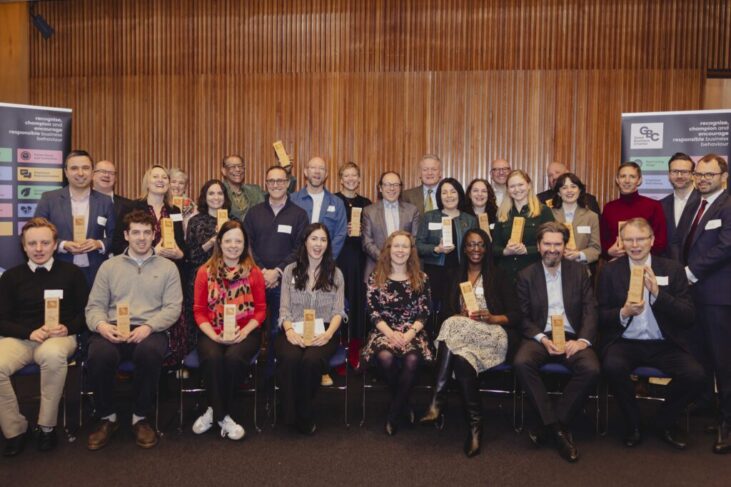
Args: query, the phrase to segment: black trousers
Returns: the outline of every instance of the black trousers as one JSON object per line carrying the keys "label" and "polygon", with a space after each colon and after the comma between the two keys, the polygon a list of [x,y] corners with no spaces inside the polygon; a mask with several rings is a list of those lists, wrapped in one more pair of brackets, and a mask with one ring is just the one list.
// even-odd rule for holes
{"label": "black trousers", "polygon": [[632,370],[639,366],[648,366],[660,369],[673,378],[667,388],[667,396],[656,417],[656,426],[663,429],[672,426],[687,405],[701,394],[705,375],[702,367],[691,355],[672,342],[664,340],[629,340],[620,338],[606,348],[602,362],[602,368],[629,429],[640,428],[640,413],[635,394],[635,389],[630,377]]}
{"label": "black trousers", "polygon": [[215,342],[202,332],[199,336],[198,347],[205,384],[208,393],[209,405],[213,408],[214,421],[222,421],[226,415],[230,415],[234,396],[239,386],[247,375],[251,361],[261,347],[261,328],[256,328],[241,343],[227,345]]}
{"label": "black trousers", "polygon": [[[558,422],[567,426],[581,408],[590,393],[595,387],[599,377],[600,370],[598,358],[590,346],[566,359],[565,355],[551,356],[543,345],[532,339],[524,339],[516,354],[513,365],[520,382],[540,416],[544,425],[549,425]],[[539,368],[549,362],[561,363],[572,371],[572,375],[561,396],[554,408],[539,372]]]}
{"label": "black trousers", "polygon": [[699,330],[703,337],[705,344],[704,360],[700,360],[709,378],[715,376],[719,394],[720,404],[719,419],[731,424],[731,306],[719,306],[696,303],[696,318]]}
{"label": "black trousers", "polygon": [[110,342],[97,333],[92,333],[89,340],[87,368],[95,399],[97,415],[101,417],[107,416],[115,412],[113,401],[114,397],[114,387],[116,372],[121,361],[131,359],[134,365],[133,386],[135,399],[133,413],[139,416],[149,416],[154,408],[162,363],[168,348],[168,339],[166,333],[151,333],[148,337],[138,344],[130,343],[117,344]]}
{"label": "black trousers", "polygon": [[339,334],[334,335],[332,339],[323,346],[314,346],[302,348],[291,344],[283,333],[275,339],[274,345],[278,362],[277,375],[282,398],[285,424],[294,425],[299,420],[311,420],[313,415],[312,406],[312,401],[321,383],[322,375],[329,370],[329,360],[336,352],[339,339]]}

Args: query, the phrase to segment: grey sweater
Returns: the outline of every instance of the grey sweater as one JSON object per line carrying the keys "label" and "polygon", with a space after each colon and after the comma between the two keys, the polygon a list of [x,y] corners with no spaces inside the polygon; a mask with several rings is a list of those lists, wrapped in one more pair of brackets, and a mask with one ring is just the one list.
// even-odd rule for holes
{"label": "grey sweater", "polygon": [[118,303],[128,303],[130,311],[131,326],[146,324],[152,328],[153,332],[161,332],[173,325],[180,318],[183,298],[179,273],[175,264],[166,258],[156,255],[152,255],[140,265],[125,253],[114,257],[104,262],[100,268],[94,282],[85,311],[87,324],[90,330],[95,331],[100,322],[116,323],[116,307]]}

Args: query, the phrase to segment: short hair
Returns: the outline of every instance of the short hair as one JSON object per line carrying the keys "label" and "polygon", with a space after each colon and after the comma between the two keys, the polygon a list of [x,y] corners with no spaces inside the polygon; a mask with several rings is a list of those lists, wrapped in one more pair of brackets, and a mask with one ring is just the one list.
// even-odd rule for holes
{"label": "short hair", "polygon": [[236,158],[240,160],[242,164],[246,164],[244,159],[241,155],[237,154],[230,154],[224,156],[221,163],[222,166],[225,166],[227,160],[234,158]]}
{"label": "short hair", "polygon": [[698,162],[708,163],[714,160],[717,162],[722,173],[728,173],[728,163],[724,158],[719,155],[714,153],[711,153],[704,156]]}
{"label": "short hair", "polygon": [[342,164],[338,170],[338,178],[342,178],[344,171],[348,169],[355,169],[357,172],[358,176],[360,176],[361,172],[359,167],[355,162],[349,161],[343,164]]}
{"label": "short hair", "polygon": [[647,220],[641,217],[636,217],[626,221],[620,226],[619,231],[620,237],[623,237],[623,233],[625,228],[630,225],[640,229],[646,230],[650,235],[654,237],[654,231],[652,227]]}
{"label": "short hair", "polygon": [[618,177],[620,172],[623,168],[630,167],[634,168],[638,173],[639,177],[642,177],[642,171],[640,165],[633,161],[629,161],[621,163],[616,172],[615,177]]}
{"label": "short hair", "polygon": [[274,170],[280,170],[287,174],[287,172],[282,166],[278,165],[273,165],[268,167],[265,173],[265,178],[268,178],[270,172]]}
{"label": "short hair", "polygon": [[548,233],[560,233],[563,237],[563,241],[565,245],[569,239],[569,231],[563,223],[554,221],[550,221],[542,224],[539,227],[536,234],[536,241],[540,243],[543,239],[544,235]]}
{"label": "short hair", "polygon": [[382,200],[383,198],[381,187],[383,183],[383,180],[386,175],[392,174],[397,176],[399,180],[399,183],[402,184],[402,180],[401,176],[398,172],[390,170],[382,172],[379,178],[377,190],[377,195],[379,200]]}
{"label": "short hair", "polygon": [[692,167],[693,167],[695,163],[694,162],[691,157],[684,153],[680,152],[676,152],[676,153],[672,155],[668,161],[668,168],[669,170],[672,163],[673,162],[677,160],[681,160],[690,162]]}
{"label": "short hair", "polygon": [[116,163],[113,161],[109,159],[102,159],[98,161],[97,160],[94,164],[94,168],[95,167],[100,163],[103,162],[107,162],[114,166],[116,170]]}
{"label": "short hair", "polygon": [[420,158],[419,164],[425,160],[434,160],[440,163],[440,165],[442,164],[442,160],[441,159],[438,155],[431,153],[427,153]]}
{"label": "short hair", "polygon": [[563,203],[559,190],[565,183],[567,179],[577,186],[581,190],[577,201],[577,205],[582,208],[586,208],[586,187],[579,177],[572,173],[568,172],[559,176],[556,180],[553,187],[554,195],[552,199],[553,203],[553,208],[560,209]]}
{"label": "short hair", "polygon": [[228,195],[226,187],[220,179],[211,179],[206,182],[201,189],[198,199],[197,204],[199,214],[207,214],[209,209],[207,202],[207,193],[211,186],[218,183],[223,193],[224,197],[223,208],[224,208],[230,211],[231,207],[231,201]]}
{"label": "short hair", "polygon": [[154,230],[156,225],[155,217],[148,212],[140,209],[136,209],[125,215],[123,219],[124,229],[125,231],[129,231],[132,223],[148,225]]}
{"label": "short hair", "polygon": [[458,193],[458,203],[457,208],[462,212],[467,212],[466,201],[466,197],[465,192],[460,182],[454,178],[443,178],[437,186],[435,197],[438,209],[441,210],[444,208],[442,201],[441,195],[441,191],[444,184],[448,184],[452,186]]}
{"label": "short hair", "polygon": [[76,149],[69,152],[64,159],[63,165],[64,169],[67,167],[68,160],[73,157],[85,157],[89,159],[93,168],[94,161],[90,155],[86,150]]}
{"label": "short hair", "polygon": [[23,245],[25,241],[24,239],[27,231],[33,228],[47,228],[51,231],[53,238],[54,242],[58,240],[58,233],[57,229],[55,225],[45,218],[41,217],[34,217],[27,221],[23,227],[21,231],[21,242]]}
{"label": "short hair", "polygon": [[173,167],[168,170],[169,179],[170,177],[171,181],[173,177],[177,176],[182,174],[184,177],[187,185],[189,181],[189,177],[187,173],[181,169],[177,167]]}

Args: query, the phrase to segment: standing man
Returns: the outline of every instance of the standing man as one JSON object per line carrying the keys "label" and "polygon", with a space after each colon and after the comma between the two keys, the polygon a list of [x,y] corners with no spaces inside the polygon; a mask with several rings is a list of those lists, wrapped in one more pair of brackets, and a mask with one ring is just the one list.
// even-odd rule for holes
{"label": "standing man", "polygon": [[507,178],[512,169],[508,161],[501,159],[492,160],[490,172],[491,184],[495,193],[498,209],[507,193]]}
{"label": "standing man", "polygon": [[231,216],[239,221],[243,222],[249,209],[258,204],[264,201],[264,193],[258,185],[244,183],[246,167],[244,160],[240,155],[233,154],[223,157],[221,170],[223,177],[223,182],[226,190],[231,201]]}
{"label": "standing man", "polygon": [[[552,435],[559,453],[566,461],[573,462],[578,460],[579,455],[568,427],[597,383],[599,376],[599,361],[592,347],[597,335],[597,310],[591,282],[585,265],[562,258],[569,234],[565,226],[558,222],[547,222],[540,226],[537,233],[538,250],[541,256],[541,262],[534,263],[518,274],[517,291],[523,315],[521,330],[525,338],[519,348],[514,360],[516,374],[540,416],[542,427],[529,435],[536,446],[548,435]],[[539,368],[549,362],[561,363],[571,369],[572,375],[555,408],[552,403],[540,375]],[[561,319],[565,332],[565,351],[560,351],[554,343],[553,322]]]}
{"label": "standing man", "polygon": [[432,210],[437,209],[436,196],[436,189],[438,184],[442,178],[442,163],[440,157],[434,154],[425,154],[419,162],[421,185],[403,191],[402,200],[415,206],[421,215]]}
{"label": "standing man", "polygon": [[299,191],[291,194],[291,201],[306,211],[310,223],[322,223],[327,227],[332,241],[333,258],[337,259],[347,236],[347,216],[345,206],[341,200],[324,187],[328,176],[328,168],[323,158],[315,156],[309,161],[304,170],[307,185]]}
{"label": "standing man", "polygon": [[662,207],[658,201],[639,194],[638,190],[642,182],[642,174],[640,166],[634,162],[626,162],[621,164],[616,173],[615,182],[620,191],[620,197],[606,204],[600,220],[601,225],[600,232],[603,253],[610,259],[614,258],[623,257],[626,253],[619,238],[619,224],[634,218],[643,218],[652,226],[654,237],[653,254],[662,255],[667,245],[667,231],[664,213]]}
{"label": "standing man", "polygon": [[119,221],[119,217],[123,209],[130,204],[131,200],[123,196],[114,193],[117,173],[115,164],[111,161],[107,160],[102,160],[95,163],[92,180],[93,181],[92,188],[100,193],[110,197],[113,201],[115,217],[115,222]]}
{"label": "standing man", "polygon": [[[537,197],[541,203],[545,204],[550,207],[553,207],[553,199],[556,194],[554,187],[556,181],[560,176],[569,172],[568,168],[564,163],[555,161],[548,164],[546,169],[548,186],[546,190],[538,194]],[[587,192],[585,195],[586,207],[598,214],[601,215],[599,204],[595,196]]]}
{"label": "standing man", "polygon": [[673,192],[660,200],[663,210],[666,222],[667,234],[667,238],[669,245],[673,240],[676,230],[684,209],[686,205],[695,206],[698,202],[700,197],[698,192],[694,188],[692,179],[692,175],[694,167],[694,162],[689,156],[683,153],[676,153],[670,159],[668,163],[668,178],[673,188]]}
{"label": "standing man", "polygon": [[[29,427],[26,419],[20,412],[10,378],[16,372],[32,362],[40,367],[41,399],[36,431],[36,445],[39,451],[51,451],[57,444],[56,428],[59,402],[62,396],[67,373],[67,360],[76,350],[76,335],[84,327],[84,309],[88,295],[88,286],[81,270],[71,263],[55,260],[53,256],[57,243],[57,229],[47,219],[37,217],[26,222],[21,232],[21,243],[28,258],[27,262],[5,272],[0,278],[0,359],[0,429],[7,440],[3,455],[10,457],[22,452]],[[46,323],[45,318],[46,299],[58,298],[58,323]]]}
{"label": "standing man", "polygon": [[[168,338],[165,331],[178,321],[182,306],[182,292],[178,269],[172,261],[155,253],[152,247],[156,222],[154,216],[143,210],[134,210],[124,217],[124,237],[129,244],[125,252],[110,259],[102,265],[92,288],[86,308],[86,323],[92,333],[89,339],[88,358],[88,372],[94,393],[97,413],[100,420],[88,439],[88,449],[97,450],[104,447],[118,428],[119,423],[114,405],[114,380],[120,361],[131,359],[134,365],[133,385],[135,398],[132,419],[132,423],[137,445],[144,449],[154,447],[159,439],[146,418],[154,408],[162,363],[168,347]],[[118,310],[126,304],[130,329],[128,336],[118,329]]]}
{"label": "standing man", "polygon": [[[57,258],[64,261],[71,262],[81,268],[90,286],[91,285],[101,264],[107,259],[107,253],[111,248],[115,225],[115,217],[114,206],[111,198],[91,189],[93,161],[88,153],[82,150],[74,150],[67,155],[64,162],[64,172],[69,184],[60,189],[44,193],[36,209],[35,216],[46,218],[57,227],[59,240]],[[86,229],[86,239],[82,241],[74,241],[74,218],[83,218]]]}
{"label": "standing man", "polygon": [[715,375],[720,401],[718,433],[713,451],[720,454],[731,453],[731,374],[731,321],[731,196],[723,189],[728,179],[728,162],[719,155],[709,154],[697,162],[693,175],[700,199],[694,206],[686,205],[674,239],[673,256],[685,263],[685,271],[696,307],[697,322],[699,327],[698,333],[703,336],[706,348],[699,358],[709,377]]}

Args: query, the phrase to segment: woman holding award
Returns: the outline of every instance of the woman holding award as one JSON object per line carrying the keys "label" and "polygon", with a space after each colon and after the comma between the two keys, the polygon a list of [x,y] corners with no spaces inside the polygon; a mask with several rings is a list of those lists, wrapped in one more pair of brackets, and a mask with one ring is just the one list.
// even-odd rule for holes
{"label": "woman holding award", "polygon": [[198,211],[195,202],[188,196],[189,184],[189,177],[181,168],[174,167],[169,170],[170,182],[170,191],[173,205],[178,207],[183,212],[183,227],[187,237],[188,225],[191,219]]}
{"label": "woman holding award", "polygon": [[587,264],[593,264],[597,261],[601,253],[600,228],[598,215],[587,207],[586,200],[586,188],[582,181],[573,173],[564,173],[556,179],[554,186],[555,195],[553,201],[552,213],[556,221],[563,223],[570,227],[570,237],[564,252],[564,258]]}
{"label": "woman holding award", "polygon": [[261,326],[266,316],[265,283],[261,272],[250,257],[247,239],[241,223],[235,220],[224,222],[215,237],[212,257],[198,269],[195,281],[194,316],[200,332],[197,345],[210,405],[204,414],[195,421],[192,428],[194,433],[201,434],[209,430],[215,421],[221,429],[220,434],[232,440],[240,440],[245,434],[244,428],[235,422],[231,416],[234,394],[247,374],[249,365],[260,348],[261,338]]}
{"label": "woman holding award", "polygon": [[433,398],[429,408],[420,421],[423,425],[441,420],[447,397],[447,383],[454,373],[460,388],[464,412],[470,428],[464,446],[464,452],[469,458],[480,452],[482,432],[482,414],[477,375],[504,362],[511,356],[520,340],[520,334],[517,328],[520,320],[520,309],[514,288],[503,284],[506,279],[503,271],[493,265],[489,236],[482,229],[471,229],[466,232],[461,248],[462,262],[459,273],[451,284],[441,315],[448,317],[443,323],[437,340],[439,365],[437,371]]}
{"label": "woman holding award", "polygon": [[554,220],[551,210],[540,202],[534,193],[530,177],[523,170],[513,170],[509,175],[507,181],[507,193],[508,197],[504,199],[498,210],[497,220],[492,234],[493,242],[493,254],[497,260],[498,266],[504,270],[512,283],[516,282],[518,272],[532,263],[539,261],[540,257],[537,249],[536,234],[538,227],[543,223]]}
{"label": "woman holding award", "polygon": [[421,361],[432,361],[433,355],[424,326],[430,313],[430,296],[429,279],[426,274],[420,271],[419,260],[413,238],[410,233],[399,230],[389,236],[381,252],[374,271],[369,280],[367,292],[367,308],[370,321],[374,325],[362,350],[363,363],[375,362],[388,384],[392,396],[384,431],[390,436],[396,435],[399,419],[404,415],[413,423],[413,412],[408,404],[410,393],[417,377]]}
{"label": "woman holding award", "polygon": [[497,207],[496,196],[492,187],[486,179],[478,178],[471,181],[467,187],[466,193],[467,197],[466,206],[466,211],[477,218],[482,214],[487,214],[489,224],[494,224],[497,214]]}
{"label": "woman holding award", "polygon": [[297,260],[285,267],[281,282],[281,293],[279,323],[284,332],[275,339],[274,347],[279,364],[277,374],[282,397],[285,423],[296,428],[302,434],[313,435],[317,429],[313,418],[312,401],[321,381],[321,377],[328,369],[329,360],[337,350],[338,339],[337,332],[344,317],[344,282],[342,272],[337,268],[333,258],[328,229],[322,223],[312,223],[304,228],[303,241],[297,251]]}

